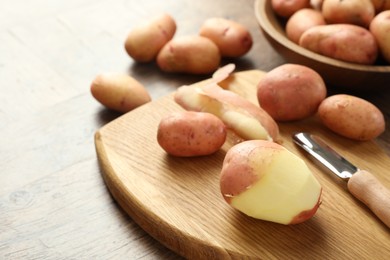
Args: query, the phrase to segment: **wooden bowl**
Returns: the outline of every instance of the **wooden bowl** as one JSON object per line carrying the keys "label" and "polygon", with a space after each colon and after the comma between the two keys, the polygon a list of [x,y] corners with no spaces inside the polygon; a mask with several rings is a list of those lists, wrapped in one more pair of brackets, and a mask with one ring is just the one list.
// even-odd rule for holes
{"label": "wooden bowl", "polygon": [[390,89],[390,65],[362,65],[345,62],[320,55],[301,47],[288,39],[285,34],[284,27],[285,22],[274,13],[271,6],[271,0],[255,0],[255,14],[259,24],[266,38],[277,52],[283,56],[287,62],[292,63],[301,64],[310,67],[315,70],[321,75],[328,85],[337,89],[342,89],[342,91],[367,91],[381,93]]}

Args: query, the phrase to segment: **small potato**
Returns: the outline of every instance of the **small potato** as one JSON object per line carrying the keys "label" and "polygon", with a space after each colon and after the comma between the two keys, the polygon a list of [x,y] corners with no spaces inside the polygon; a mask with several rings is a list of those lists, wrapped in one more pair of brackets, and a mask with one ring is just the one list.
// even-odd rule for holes
{"label": "small potato", "polygon": [[200,74],[209,74],[214,72],[219,66],[221,60],[221,56],[218,48],[216,44],[208,38],[200,36],[181,36],[183,37],[174,38],[162,48],[157,57],[157,63],[160,69],[165,72],[177,73]]}
{"label": "small potato", "polygon": [[120,112],[125,113],[152,100],[149,94],[142,84],[130,76],[125,74],[113,73],[103,73],[95,77],[90,87],[90,90],[93,97],[103,105],[108,108]]}
{"label": "small potato", "polygon": [[199,35],[206,37],[213,41],[218,47],[222,56],[225,57],[238,57],[242,56],[248,52],[251,48],[253,43],[252,37],[248,29],[247,29],[242,25],[234,21],[222,18],[208,18],[203,24],[200,29]]}
{"label": "small potato", "polygon": [[271,5],[275,13],[280,16],[286,18],[290,17],[293,14],[297,11],[304,8],[309,8],[310,6],[310,0],[271,0]]}
{"label": "small potato", "polygon": [[375,16],[375,17],[372,21],[369,28],[371,32],[374,36],[378,44],[379,48],[380,51],[385,60],[390,63],[390,10],[387,10],[382,12]]}
{"label": "small potato", "polygon": [[217,117],[209,113],[186,111],[172,113],[161,120],[158,127],[157,140],[159,144],[167,153],[175,156],[186,157],[209,155],[219,150],[224,143],[226,139],[227,132],[224,123]]}
{"label": "small potato", "polygon": [[277,121],[290,121],[303,119],[315,114],[320,103],[325,99],[327,92],[326,86],[321,76],[315,71],[308,67],[295,64],[284,64],[268,72],[259,82],[257,88],[257,96],[261,107],[273,118]]}
{"label": "small potato", "polygon": [[162,14],[147,23],[137,27],[132,30],[127,37],[125,44],[125,49],[131,58],[139,62],[149,62],[155,59],[158,53],[161,49],[168,41],[172,39],[176,31],[176,24],[174,20],[170,15],[166,14]]}
{"label": "small potato", "polygon": [[375,14],[375,10],[371,0],[346,0],[342,1],[338,0],[324,0],[322,6],[322,13],[327,23],[331,24],[338,23],[354,24],[359,26],[368,27]]}
{"label": "small potato", "polygon": [[286,33],[288,38],[295,43],[299,44],[299,40],[302,34],[308,29],[315,26],[320,25],[325,25],[326,23],[324,17],[320,11],[308,8],[303,9],[299,10],[292,15],[288,20],[286,26]]}
{"label": "small potato", "polygon": [[378,54],[378,46],[374,37],[367,29],[356,25],[346,24],[334,24],[330,25],[321,25],[310,28],[303,33],[298,44],[307,49],[322,55],[347,62],[370,65],[376,62]]}
{"label": "small potato", "polygon": [[380,110],[373,104],[363,99],[354,96],[343,94],[337,94],[339,95],[334,95],[327,98],[320,104],[318,111],[319,117],[325,126],[336,133],[345,137],[356,140],[365,141],[373,139],[385,131],[385,122],[384,117]]}

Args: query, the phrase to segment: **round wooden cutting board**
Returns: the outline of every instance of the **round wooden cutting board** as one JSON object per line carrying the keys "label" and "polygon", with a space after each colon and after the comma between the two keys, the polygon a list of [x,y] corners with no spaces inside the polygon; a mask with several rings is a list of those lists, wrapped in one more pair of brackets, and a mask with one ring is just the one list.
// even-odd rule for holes
{"label": "round wooden cutting board", "polygon": [[[156,142],[157,128],[161,118],[171,112],[183,109],[173,101],[171,94],[134,110],[109,123],[98,131],[95,136],[96,149],[103,177],[111,193],[120,206],[148,233],[170,249],[187,258],[196,259],[228,259],[247,258],[282,259],[390,259],[390,231],[365,206],[348,193],[345,182],[338,179],[316,164],[292,143],[291,135],[298,131],[308,131],[318,134],[349,160],[361,168],[371,171],[385,186],[390,187],[390,159],[374,142],[356,142],[338,136],[325,129],[314,117],[300,122],[279,124],[283,145],[306,161],[323,188],[322,204],[314,217],[304,223],[288,226],[250,218],[230,207],[223,199],[219,189],[219,176],[223,160],[227,150],[233,145],[234,138],[229,138],[221,150],[210,156],[191,158],[178,158],[167,155]],[[220,85],[231,90],[255,102],[256,84],[265,72],[254,70],[234,73]],[[206,83],[201,82],[193,85],[201,85]]]}

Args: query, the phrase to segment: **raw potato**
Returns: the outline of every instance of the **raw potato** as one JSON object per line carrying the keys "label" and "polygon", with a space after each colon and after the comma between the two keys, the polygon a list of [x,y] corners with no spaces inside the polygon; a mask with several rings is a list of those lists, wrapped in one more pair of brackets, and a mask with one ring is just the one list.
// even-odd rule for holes
{"label": "raw potato", "polygon": [[313,27],[305,31],[300,38],[299,45],[316,53],[336,59],[348,62],[369,65],[375,64],[378,54],[378,47],[374,36],[366,29],[357,25],[345,24],[333,24],[331,25],[321,25]]}
{"label": "raw potato", "polygon": [[220,179],[220,187],[222,195],[228,204],[247,215],[255,218],[282,224],[297,224],[308,220],[315,214],[320,205],[322,189],[320,184],[314,176],[303,160],[286,149],[284,147],[273,142],[261,140],[252,140],[242,142],[229,149],[223,162]]}
{"label": "raw potato", "polygon": [[169,14],[163,14],[153,19],[146,24],[137,27],[132,30],[129,34],[125,42],[125,49],[129,55],[135,60],[141,62],[149,62],[154,60],[161,49],[168,41],[172,39],[176,31],[176,24],[174,20]]}
{"label": "raw potato", "polygon": [[299,10],[292,15],[288,20],[286,26],[286,31],[287,37],[295,43],[299,44],[299,40],[302,34],[308,29],[315,26],[320,25],[325,25],[326,23],[322,14],[320,11],[309,8],[305,8],[300,10]]}
{"label": "raw potato", "polygon": [[172,113],[161,120],[158,128],[157,139],[159,144],[167,153],[175,156],[186,157],[209,155],[218,151],[225,142],[227,133],[226,128],[222,121],[217,117],[211,114],[198,112],[186,111]]}
{"label": "raw potato", "polygon": [[380,51],[385,60],[390,63],[390,10],[388,10],[380,13],[376,16],[375,17],[372,21],[369,28],[371,32],[374,36],[377,41],[379,48]]}
{"label": "raw potato", "polygon": [[151,97],[143,85],[135,79],[125,74],[115,73],[102,73],[97,76],[93,81],[90,88],[91,93],[96,100],[106,107],[113,110],[120,112],[125,113],[132,110],[137,107],[142,105],[150,101]]}
{"label": "raw potato", "polygon": [[221,60],[221,56],[218,48],[216,44],[208,38],[200,36],[184,36],[175,38],[170,41],[162,48],[157,57],[157,64],[162,71],[176,73],[203,74],[209,74],[214,72],[219,66]]}
{"label": "raw potato", "polygon": [[225,124],[229,128],[242,138],[246,140],[255,139],[269,140],[278,141],[279,137],[279,129],[277,124],[268,113],[248,100],[233,92],[223,89],[215,83],[212,83],[203,87],[181,86],[176,92],[174,96],[175,102],[185,109],[192,111],[199,111],[211,113],[220,118]]}
{"label": "raw potato", "polygon": [[282,17],[288,18],[289,17],[297,11],[304,8],[309,8],[310,6],[310,0],[271,0],[271,5],[276,14],[277,14]]}
{"label": "raw potato", "polygon": [[203,24],[200,29],[199,35],[206,37],[213,41],[218,47],[222,56],[225,57],[238,57],[242,56],[248,52],[251,48],[253,43],[252,37],[248,29],[239,23],[232,20],[221,18],[208,18]]}
{"label": "raw potato", "polygon": [[368,27],[375,14],[375,10],[371,0],[342,0],[344,1],[336,0],[324,0],[322,6],[322,12],[325,19],[329,24],[338,23],[354,24],[359,26]]}
{"label": "raw potato", "polygon": [[290,121],[303,119],[315,114],[320,103],[325,99],[327,92],[326,86],[321,76],[315,71],[308,67],[296,64],[284,64],[268,72],[259,82],[257,88],[257,96],[261,107],[277,121]]}
{"label": "raw potato", "polygon": [[336,133],[351,139],[363,141],[372,140],[385,131],[385,122],[384,117],[380,110],[373,104],[363,99],[354,96],[343,94],[338,94],[326,98],[320,105],[318,110],[318,114],[323,124]]}
{"label": "raw potato", "polygon": [[386,10],[390,10],[390,0],[371,0],[371,2],[372,2],[375,9],[376,14],[380,13],[381,12]]}

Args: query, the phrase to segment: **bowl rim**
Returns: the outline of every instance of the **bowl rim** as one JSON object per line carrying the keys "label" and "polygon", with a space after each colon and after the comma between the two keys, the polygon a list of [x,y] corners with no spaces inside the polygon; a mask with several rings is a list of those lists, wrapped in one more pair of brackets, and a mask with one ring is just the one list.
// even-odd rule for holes
{"label": "bowl rim", "polygon": [[270,18],[276,22],[277,18],[275,14],[270,14],[266,12],[269,10],[271,4],[271,0],[255,0],[254,8],[255,10],[255,15],[261,27],[267,34],[281,45],[288,49],[289,49],[306,58],[329,65],[336,67],[345,68],[352,70],[368,72],[383,72],[387,73],[390,72],[390,65],[374,65],[376,66],[368,65],[364,65],[346,62],[344,61],[338,60],[313,52],[302,47],[293,42],[276,30],[274,26],[271,22]]}

